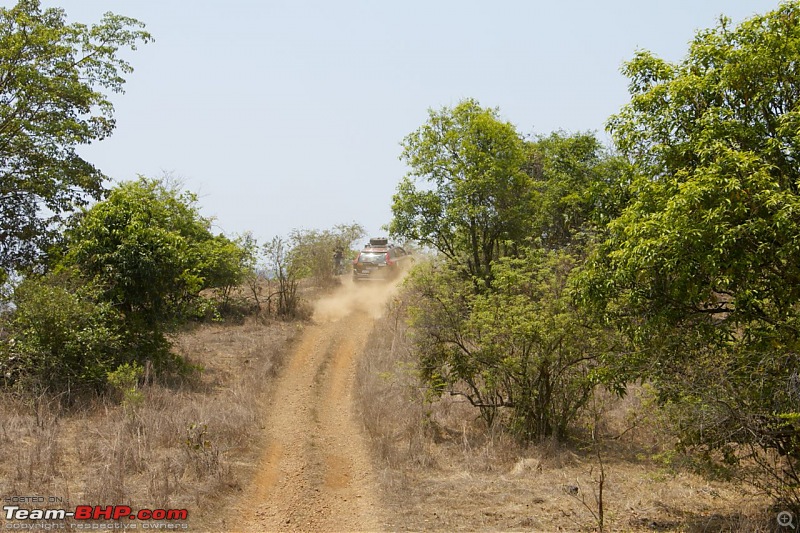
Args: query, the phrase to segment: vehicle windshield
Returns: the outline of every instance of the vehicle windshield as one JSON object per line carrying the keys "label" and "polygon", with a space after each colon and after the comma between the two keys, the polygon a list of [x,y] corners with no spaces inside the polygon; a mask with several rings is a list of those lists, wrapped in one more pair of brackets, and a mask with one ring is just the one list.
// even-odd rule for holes
{"label": "vehicle windshield", "polygon": [[359,262],[366,263],[384,263],[386,252],[361,252],[359,259]]}

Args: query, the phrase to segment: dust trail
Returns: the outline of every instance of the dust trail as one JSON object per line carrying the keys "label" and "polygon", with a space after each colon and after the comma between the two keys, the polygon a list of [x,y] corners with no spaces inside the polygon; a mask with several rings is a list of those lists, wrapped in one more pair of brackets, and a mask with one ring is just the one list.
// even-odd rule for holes
{"label": "dust trail", "polygon": [[355,282],[345,275],[342,287],[330,295],[322,298],[314,304],[313,320],[318,323],[325,323],[339,320],[356,312],[365,312],[372,318],[379,318],[383,315],[387,303],[395,296],[402,281],[401,277],[391,281],[367,281]]}

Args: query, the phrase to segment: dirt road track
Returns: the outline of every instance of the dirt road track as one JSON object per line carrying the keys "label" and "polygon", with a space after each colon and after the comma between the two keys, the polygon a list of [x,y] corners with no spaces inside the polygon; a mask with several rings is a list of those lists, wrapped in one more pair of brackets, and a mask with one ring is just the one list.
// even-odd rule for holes
{"label": "dirt road track", "polygon": [[356,359],[361,355],[374,318],[382,309],[391,292],[392,287],[357,287],[347,284],[317,303],[313,320],[294,349],[282,374],[277,380],[266,422],[268,443],[252,485],[246,489],[242,499],[241,522],[228,524],[233,531],[380,531],[384,522],[367,446],[361,427],[354,418],[352,397]]}

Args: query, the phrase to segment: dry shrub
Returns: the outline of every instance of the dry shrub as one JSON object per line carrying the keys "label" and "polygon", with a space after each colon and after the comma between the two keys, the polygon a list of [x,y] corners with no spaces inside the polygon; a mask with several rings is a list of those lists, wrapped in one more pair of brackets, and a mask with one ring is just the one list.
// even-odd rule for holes
{"label": "dry shrub", "polygon": [[15,461],[10,461],[14,466],[15,470],[14,481],[21,482],[27,490],[33,490],[50,485],[60,470],[63,459],[58,439],[59,429],[59,422],[58,411],[53,409],[53,404],[43,397],[39,397],[34,400],[33,414],[28,416],[11,416],[8,424],[4,424],[3,434],[9,435],[9,441],[14,443],[13,448],[18,454]]}
{"label": "dry shrub", "polygon": [[0,407],[0,444],[14,446],[16,460],[0,462],[0,484],[7,495],[42,495],[68,498],[71,506],[125,504],[137,508],[188,508],[191,524],[203,524],[202,516],[220,506],[226,496],[248,482],[259,452],[262,419],[271,380],[280,369],[288,345],[299,330],[298,324],[249,319],[237,325],[201,325],[174,338],[175,350],[192,364],[205,369],[192,379],[154,381],[139,388],[142,400],[131,406],[122,406],[106,398],[94,397],[63,411],[58,400],[42,397],[28,402],[4,392]]}
{"label": "dry shrub", "polygon": [[421,467],[432,467],[432,456],[425,448],[428,440],[425,435],[427,428],[424,422],[429,413],[430,405],[425,399],[424,391],[418,385],[408,346],[405,342],[406,325],[404,318],[404,308],[396,301],[385,317],[376,319],[374,328],[368,339],[364,356],[359,359],[356,383],[356,404],[364,427],[370,437],[374,449],[381,461],[392,469],[401,469],[407,465],[415,464]]}

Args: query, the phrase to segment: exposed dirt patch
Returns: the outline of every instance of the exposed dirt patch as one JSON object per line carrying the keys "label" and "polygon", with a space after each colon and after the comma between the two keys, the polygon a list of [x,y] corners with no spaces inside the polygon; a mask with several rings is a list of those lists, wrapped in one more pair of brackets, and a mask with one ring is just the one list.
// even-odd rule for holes
{"label": "exposed dirt patch", "polygon": [[265,424],[266,447],[253,481],[245,490],[239,504],[219,527],[244,531],[373,531],[383,529],[385,518],[381,507],[367,444],[353,410],[353,389],[357,359],[363,352],[375,317],[379,316],[393,292],[393,286],[383,284],[355,285],[347,283],[331,295],[321,298],[316,304],[312,324],[308,326],[289,357],[284,371],[275,382]]}

